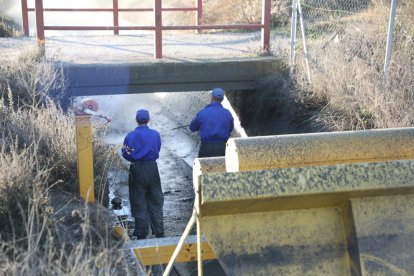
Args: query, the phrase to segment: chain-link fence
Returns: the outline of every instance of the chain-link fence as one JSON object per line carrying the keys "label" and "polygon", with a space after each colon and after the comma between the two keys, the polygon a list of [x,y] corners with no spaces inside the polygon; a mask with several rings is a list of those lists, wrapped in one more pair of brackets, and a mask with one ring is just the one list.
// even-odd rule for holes
{"label": "chain-link fence", "polygon": [[[295,80],[304,90],[311,91],[316,101],[325,103],[331,120],[335,124],[346,124],[341,116],[348,117],[346,125],[336,125],[337,129],[355,129],[377,127],[413,126],[414,80],[414,0],[399,0],[396,12],[394,32],[388,74],[384,68],[391,7],[391,0],[291,0],[297,3],[297,17],[296,28],[292,29],[293,38],[296,31],[296,42],[293,46],[296,54],[289,57],[289,62],[294,64]],[[395,115],[409,111],[409,115],[405,116]]]}

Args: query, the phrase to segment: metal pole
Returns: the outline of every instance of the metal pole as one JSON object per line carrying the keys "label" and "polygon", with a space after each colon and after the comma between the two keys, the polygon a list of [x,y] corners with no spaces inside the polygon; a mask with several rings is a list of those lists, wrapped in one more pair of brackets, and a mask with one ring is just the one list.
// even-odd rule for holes
{"label": "metal pole", "polygon": [[[202,24],[202,20],[203,4],[202,0],[196,0],[196,9],[197,7],[196,16],[196,26],[200,26]],[[196,30],[197,33],[201,33],[203,31],[199,29]]]}
{"label": "metal pole", "polygon": [[295,58],[295,47],[296,43],[297,23],[297,0],[292,0],[292,8],[291,27],[291,32],[290,51],[290,72],[291,76],[292,76],[294,72]]}
{"label": "metal pole", "polygon": [[155,30],[155,43],[154,41],[155,47],[155,58],[158,59],[162,59],[162,0],[154,0],[154,10]]}
{"label": "metal pole", "polygon": [[79,188],[81,198],[88,202],[94,202],[94,184],[93,161],[92,136],[91,115],[75,115],[76,133],[77,157]]}
{"label": "metal pole", "polygon": [[270,50],[270,34],[271,16],[270,12],[271,8],[271,0],[262,0],[262,23],[263,27],[261,33],[261,41],[262,51],[265,52],[269,52]]}
{"label": "metal pole", "polygon": [[389,66],[390,62],[393,43],[394,27],[395,23],[396,11],[398,3],[398,0],[392,0],[390,14],[388,30],[387,41],[385,58],[384,67],[384,73],[387,78],[388,76]]}
{"label": "metal pole", "polygon": [[303,43],[305,58],[305,59],[307,70],[308,80],[310,84],[311,82],[310,73],[309,62],[309,58],[307,48],[305,30],[303,16],[300,0],[297,0],[298,8],[300,19],[301,30]]}
{"label": "metal pole", "polygon": [[118,4],[118,0],[113,0],[113,15],[114,29],[114,35],[118,35],[119,33],[119,29],[116,28],[119,26],[119,17]]}
{"label": "metal pole", "polygon": [[28,9],[27,0],[21,0],[22,10],[22,22],[24,34],[24,36],[29,36],[29,28],[28,13]]}
{"label": "metal pole", "polygon": [[183,234],[180,239],[166,268],[163,274],[163,276],[168,276],[172,268],[174,262],[182,248],[185,240],[189,234],[196,219],[197,215],[195,211],[193,211],[191,218],[185,229]]}
{"label": "metal pole", "polygon": [[42,49],[42,51],[44,51],[45,43],[44,24],[43,5],[43,0],[35,0],[36,23],[37,35],[37,39],[38,47],[39,45]]}

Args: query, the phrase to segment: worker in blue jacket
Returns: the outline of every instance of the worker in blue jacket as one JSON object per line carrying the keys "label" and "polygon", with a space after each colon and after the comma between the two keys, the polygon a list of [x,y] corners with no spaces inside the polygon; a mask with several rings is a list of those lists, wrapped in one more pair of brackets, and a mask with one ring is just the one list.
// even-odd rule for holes
{"label": "worker in blue jacket", "polygon": [[129,187],[129,192],[131,211],[132,215],[135,219],[135,229],[132,235],[137,237],[137,239],[145,239],[148,234],[148,225],[150,224],[153,232],[156,237],[164,237],[163,214],[163,208],[164,198],[161,186],[160,177],[156,161],[158,159],[161,146],[160,134],[156,130],[150,129],[147,125],[150,120],[149,112],[144,109],[139,109],[136,114],[136,119],[138,126],[135,130],[129,133],[125,138],[122,150],[122,156],[130,162]]}
{"label": "worker in blue jacket", "polygon": [[221,103],[223,101],[225,92],[220,88],[214,88],[212,91],[210,104],[197,113],[196,117],[191,121],[190,130],[194,132],[199,131],[201,142],[198,158],[204,157],[225,156],[225,151],[226,143],[232,132],[234,127],[234,120],[229,110],[224,108]]}

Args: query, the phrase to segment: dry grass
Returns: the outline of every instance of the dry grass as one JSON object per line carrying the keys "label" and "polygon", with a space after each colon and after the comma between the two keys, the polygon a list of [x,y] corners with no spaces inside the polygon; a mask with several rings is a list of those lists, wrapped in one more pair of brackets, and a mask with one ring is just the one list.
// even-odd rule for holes
{"label": "dry grass", "polygon": [[[2,62],[0,68],[0,247],[0,275],[54,275],[95,274],[112,275],[121,270],[123,275],[127,268],[123,267],[122,253],[117,254],[120,244],[111,238],[109,214],[98,205],[90,206],[73,199],[77,195],[63,191],[77,191],[75,131],[73,118],[67,115],[52,101],[48,92],[63,87],[64,81],[60,68],[54,68],[51,62],[40,58],[37,53],[29,51],[23,54],[18,61]],[[106,147],[102,139],[106,130],[105,125],[96,125],[94,134],[95,176],[95,186],[102,202],[104,192],[107,187],[106,173],[113,160],[114,154],[112,150]],[[53,205],[49,196],[59,190],[58,194],[68,194],[67,198],[60,197]],[[66,205],[58,209],[53,208],[62,204]],[[76,206],[76,212],[70,212]]]}
{"label": "dry grass", "polygon": [[[386,35],[389,7],[378,3],[365,13],[359,14],[357,24],[350,24],[349,19],[343,28],[343,32],[337,35],[337,40],[328,44],[320,43],[317,39],[309,42],[312,48],[311,57],[311,74],[312,82],[308,84],[304,65],[298,67],[297,81],[302,91],[300,95],[302,102],[310,108],[321,110],[314,115],[316,120],[324,124],[328,130],[348,130],[374,128],[407,127],[414,125],[414,111],[412,107],[414,103],[414,72],[413,63],[414,51],[413,32],[405,27],[412,25],[407,24],[408,17],[400,16],[396,28],[395,39],[389,78],[384,77],[383,69],[386,39]],[[406,2],[410,7],[412,3]],[[303,60],[303,56],[297,60]]]}

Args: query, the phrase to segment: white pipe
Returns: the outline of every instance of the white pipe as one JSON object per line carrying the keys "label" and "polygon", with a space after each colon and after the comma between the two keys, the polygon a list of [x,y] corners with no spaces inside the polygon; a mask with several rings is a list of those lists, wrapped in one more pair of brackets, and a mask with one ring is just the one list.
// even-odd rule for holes
{"label": "white pipe", "polygon": [[180,252],[184,244],[185,239],[186,239],[189,234],[196,219],[197,215],[194,209],[192,215],[192,216],[185,229],[182,236],[179,241],[167,266],[165,272],[164,270],[163,276],[168,276],[171,271],[172,268],[175,260]]}

